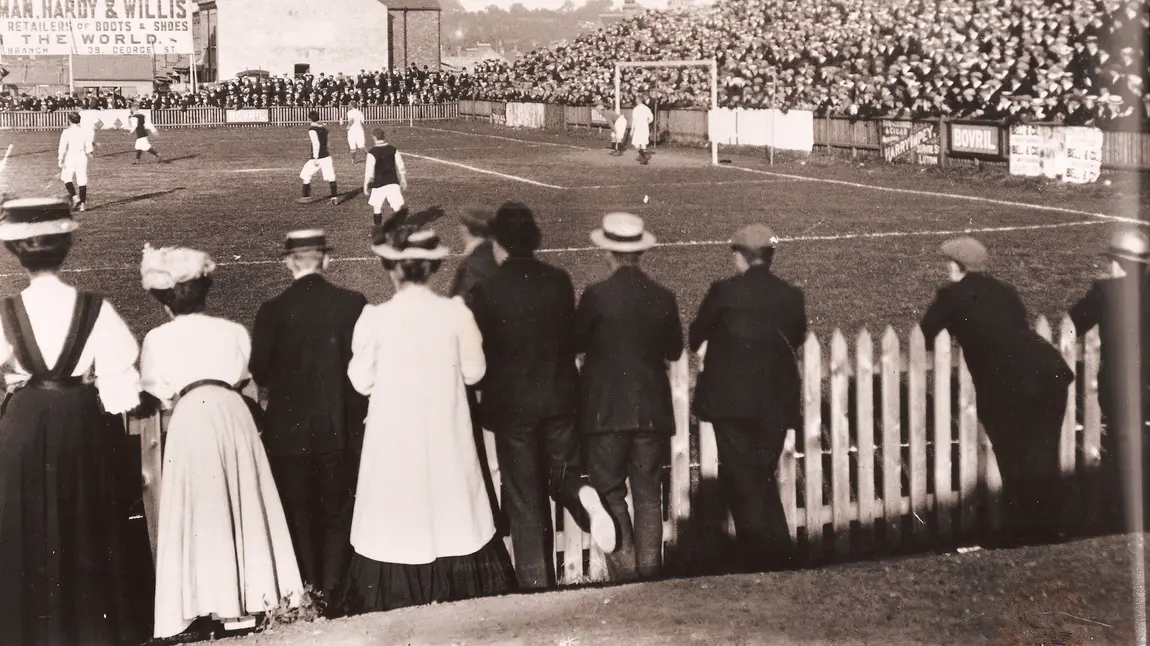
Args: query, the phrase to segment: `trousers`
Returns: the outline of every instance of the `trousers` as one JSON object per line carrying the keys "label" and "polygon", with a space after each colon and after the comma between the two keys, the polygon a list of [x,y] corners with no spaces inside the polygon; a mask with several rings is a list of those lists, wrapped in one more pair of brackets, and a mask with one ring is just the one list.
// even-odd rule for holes
{"label": "trousers", "polygon": [[[619,545],[616,551],[605,556],[608,569],[612,582],[658,577],[662,571],[663,525],[662,502],[662,470],[669,460],[669,434],[649,431],[611,432],[586,435],[588,458],[587,466],[591,485],[600,493],[619,531]],[[629,480],[634,516],[632,520],[626,501]]]}

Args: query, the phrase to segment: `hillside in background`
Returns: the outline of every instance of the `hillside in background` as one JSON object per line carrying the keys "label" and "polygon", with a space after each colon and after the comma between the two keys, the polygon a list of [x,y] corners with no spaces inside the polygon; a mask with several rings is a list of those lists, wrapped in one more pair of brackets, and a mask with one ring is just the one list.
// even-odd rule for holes
{"label": "hillside in background", "polygon": [[576,7],[573,1],[569,0],[558,10],[541,9],[529,10],[521,3],[513,4],[507,11],[493,5],[482,11],[466,12],[458,0],[442,0],[442,46],[445,56],[455,55],[457,48],[465,50],[479,42],[490,43],[497,51],[501,45],[508,53],[517,48],[520,52],[527,52],[563,40],[568,40],[599,27],[599,15],[613,11],[613,0],[589,0],[584,6]]}

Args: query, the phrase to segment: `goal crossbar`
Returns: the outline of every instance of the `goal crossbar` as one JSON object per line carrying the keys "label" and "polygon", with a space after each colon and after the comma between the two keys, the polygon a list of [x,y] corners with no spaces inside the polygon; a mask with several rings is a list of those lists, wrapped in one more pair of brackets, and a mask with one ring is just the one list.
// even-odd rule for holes
{"label": "goal crossbar", "polygon": [[[624,61],[616,62],[614,68],[615,112],[622,115],[621,98],[621,72],[623,68],[672,68],[695,67],[707,67],[710,71],[710,115],[718,106],[718,83],[717,62],[713,59],[702,59],[700,60],[663,61]],[[718,165],[718,158],[717,141],[712,137],[708,127],[708,136],[711,146],[712,165]]]}

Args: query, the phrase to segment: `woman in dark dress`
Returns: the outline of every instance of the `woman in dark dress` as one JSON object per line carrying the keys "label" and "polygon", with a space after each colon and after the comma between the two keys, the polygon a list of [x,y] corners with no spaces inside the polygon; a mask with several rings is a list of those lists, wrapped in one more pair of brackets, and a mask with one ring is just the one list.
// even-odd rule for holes
{"label": "woman in dark dress", "polygon": [[98,295],[81,292],[59,280],[57,273],[71,248],[74,223],[68,203],[49,199],[21,199],[3,204],[0,237],[30,275],[30,284],[23,292],[0,303],[0,354],[10,394],[0,418],[0,644],[48,645],[137,643],[148,634],[139,617],[148,615],[149,582],[142,584],[132,573],[152,566],[147,548],[129,553],[125,491],[133,475],[118,464],[117,447],[124,447],[124,430],[120,414],[138,406],[137,341],[113,308]]}

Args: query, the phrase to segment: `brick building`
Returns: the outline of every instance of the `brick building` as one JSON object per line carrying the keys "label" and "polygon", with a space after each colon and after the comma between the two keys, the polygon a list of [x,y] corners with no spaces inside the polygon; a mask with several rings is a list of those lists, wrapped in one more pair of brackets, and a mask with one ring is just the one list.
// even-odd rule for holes
{"label": "brick building", "polygon": [[393,69],[401,70],[414,64],[421,69],[425,67],[433,71],[439,71],[441,64],[441,9],[438,0],[378,0],[387,7],[391,18],[389,26],[390,59]]}

